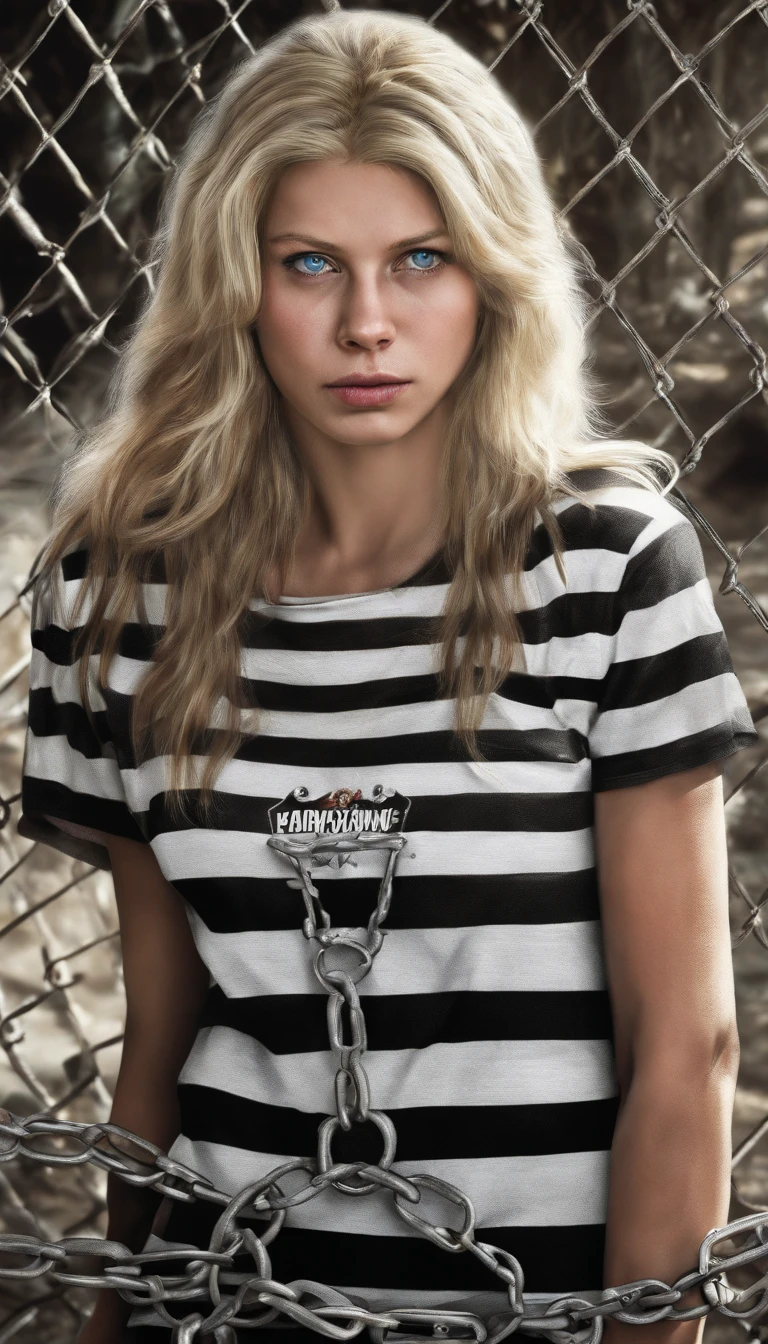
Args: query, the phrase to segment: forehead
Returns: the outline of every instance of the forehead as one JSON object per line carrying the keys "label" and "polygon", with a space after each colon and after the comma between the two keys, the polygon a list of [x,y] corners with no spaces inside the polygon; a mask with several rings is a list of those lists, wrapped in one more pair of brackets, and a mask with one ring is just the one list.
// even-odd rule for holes
{"label": "forehead", "polygon": [[334,159],[294,164],[285,169],[275,185],[264,219],[264,231],[268,240],[281,233],[290,232],[306,233],[343,244],[346,238],[359,240],[361,233],[372,240],[390,243],[407,234],[441,227],[443,222],[433,189],[413,171],[386,164],[357,163]]}

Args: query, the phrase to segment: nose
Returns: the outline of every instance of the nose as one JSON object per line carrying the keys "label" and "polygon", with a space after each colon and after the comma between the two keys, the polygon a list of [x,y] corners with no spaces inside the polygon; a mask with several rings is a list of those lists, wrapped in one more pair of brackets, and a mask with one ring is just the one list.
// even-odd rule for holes
{"label": "nose", "polygon": [[375,349],[383,344],[390,344],[395,335],[395,325],[391,307],[391,298],[387,298],[386,285],[381,283],[375,274],[365,276],[349,277],[344,289],[339,317],[338,336],[339,343],[345,348]]}

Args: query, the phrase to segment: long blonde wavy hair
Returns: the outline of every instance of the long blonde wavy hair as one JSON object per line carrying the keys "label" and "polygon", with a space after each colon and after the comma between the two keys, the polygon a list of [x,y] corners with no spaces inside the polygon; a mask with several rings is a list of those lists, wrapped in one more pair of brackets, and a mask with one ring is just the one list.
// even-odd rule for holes
{"label": "long blonde wavy hair", "polygon": [[[442,657],[437,692],[456,699],[455,731],[473,760],[482,760],[476,737],[490,696],[513,665],[522,640],[505,577],[517,595],[537,512],[550,535],[563,582],[562,537],[551,502],[558,492],[588,501],[564,475],[581,467],[615,467],[638,485],[666,494],[680,474],[673,456],[643,443],[608,439],[585,337],[587,307],[574,250],[555,212],[531,134],[510,98],[476,58],[422,19],[387,12],[359,10],[302,18],[233,69],[221,92],[199,112],[162,204],[150,259],[156,283],[121,350],[100,420],[80,439],[53,489],[51,532],[39,562],[47,572],[74,543],[87,542],[89,562],[72,617],[76,623],[90,593],[90,611],[78,636],[80,690],[90,717],[89,667],[100,634],[99,685],[103,686],[125,622],[147,619],[141,587],[161,554],[167,583],[164,628],[134,699],[130,733],[137,763],[153,752],[170,762],[168,806],[177,817],[185,815],[181,791],[195,786],[203,811],[214,805],[213,781],[261,718],[241,672],[241,631],[251,598],[262,598],[272,565],[285,578],[310,500],[309,480],[283,422],[278,392],[263,363],[253,328],[261,303],[261,227],[267,203],[282,171],[292,163],[336,157],[412,170],[433,187],[457,258],[479,287],[480,317],[475,348],[455,387],[455,412],[444,444],[442,486],[443,536],[452,576],[438,634]],[[191,783],[204,741],[202,779]]]}

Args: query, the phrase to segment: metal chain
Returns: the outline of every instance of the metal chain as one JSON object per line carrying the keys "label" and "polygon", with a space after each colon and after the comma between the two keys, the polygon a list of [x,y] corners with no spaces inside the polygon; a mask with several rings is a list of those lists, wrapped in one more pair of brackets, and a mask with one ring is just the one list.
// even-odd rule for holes
{"label": "metal chain", "polygon": [[[331,1049],[339,1054],[335,1083],[336,1112],[319,1123],[316,1158],[291,1158],[232,1197],[133,1132],[108,1122],[88,1125],[53,1119],[43,1113],[22,1118],[0,1109],[0,1161],[11,1161],[20,1151],[34,1160],[63,1166],[90,1161],[134,1185],[148,1186],[183,1203],[199,1199],[224,1206],[206,1250],[164,1249],[133,1254],[121,1243],[94,1238],[67,1238],[55,1243],[24,1235],[0,1234],[0,1250],[31,1257],[26,1269],[0,1268],[0,1278],[30,1278],[49,1273],[61,1283],[115,1290],[133,1306],[153,1305],[163,1322],[172,1327],[174,1344],[189,1344],[202,1332],[213,1333],[218,1344],[235,1344],[235,1328],[257,1328],[283,1317],[333,1340],[347,1340],[367,1328],[374,1344],[385,1344],[391,1330],[400,1344],[419,1344],[426,1334],[496,1344],[518,1330],[566,1344],[599,1344],[605,1319],[612,1316],[626,1323],[695,1319],[716,1310],[741,1321],[757,1318],[768,1304],[768,1273],[739,1293],[726,1283],[726,1271],[768,1256],[768,1210],[746,1217],[710,1232],[700,1247],[698,1267],[669,1285],[653,1278],[605,1289],[598,1304],[573,1295],[556,1299],[540,1315],[524,1314],[524,1271],[509,1251],[475,1239],[475,1210],[469,1197],[450,1182],[427,1173],[405,1177],[391,1170],[398,1138],[391,1118],[370,1105],[370,1085],[362,1060],[368,1043],[358,985],[370,972],[385,940],[382,924],[390,908],[395,867],[407,835],[353,832],[342,835],[269,836],[266,843],[289,859],[297,873],[307,911],[301,928],[307,941],[318,943],[313,969],[328,994],[328,1030]],[[331,1287],[307,1278],[286,1285],[274,1279],[268,1248],[283,1226],[287,1210],[314,1198],[330,1187],[355,1198],[388,1189],[399,1217],[447,1253],[472,1253],[506,1291],[508,1308],[483,1317],[468,1311],[408,1307],[371,1312]],[[385,850],[387,863],[366,930],[332,925],[311,875],[318,859],[344,864],[353,852]],[[383,1152],[376,1163],[334,1161],[331,1145],[336,1133],[370,1121],[381,1131]],[[417,1211],[424,1189],[440,1196],[461,1215],[459,1230],[434,1222]],[[76,1137],[83,1151],[71,1156],[27,1146],[23,1140],[41,1135]],[[107,1262],[101,1275],[77,1273],[68,1268],[69,1256],[97,1255]],[[711,1252],[723,1238],[748,1233],[743,1249],[726,1259]],[[192,1299],[211,1311],[191,1311],[180,1322],[164,1304]],[[682,1294],[699,1285],[703,1305],[676,1311]],[[241,1213],[267,1219],[262,1235],[236,1222]],[[162,1276],[152,1271],[157,1261],[178,1261],[183,1273]],[[233,1257],[246,1252],[254,1259],[254,1273],[233,1270]],[[289,1192],[283,1182],[301,1172],[304,1182]],[[343,1007],[349,1015],[349,1040],[344,1035]],[[127,1152],[116,1139],[133,1145],[140,1154]],[[107,1136],[113,1152],[96,1147]],[[421,1327],[421,1334],[402,1331],[407,1325]],[[341,966],[328,964],[334,950]]]}
{"label": "metal chain", "polygon": [[[541,0],[512,0],[508,6],[476,5],[473,46],[488,53],[488,65],[510,88],[535,65],[542,96],[526,102],[537,136],[563,116],[575,128],[565,143],[559,227],[586,267],[595,304],[590,327],[608,310],[610,337],[599,336],[603,354],[629,353],[637,374],[614,432],[621,437],[642,424],[655,442],[683,441],[681,477],[688,475],[766,394],[766,355],[752,327],[762,294],[759,272],[766,250],[751,228],[751,211],[768,191],[756,137],[766,119],[761,95],[741,117],[724,96],[726,84],[706,76],[717,53],[726,61],[741,29],[742,84],[760,74],[757,36],[768,27],[768,0],[750,0],[711,20],[703,48],[696,23],[680,30],[695,46],[691,55],[666,30],[659,9],[647,0],[624,0],[622,16],[585,29],[590,44],[574,56],[574,44]],[[190,36],[174,6],[161,0],[109,5],[98,19],[64,0],[28,6],[28,26],[0,65],[0,92],[11,123],[25,128],[0,180],[0,209],[8,226],[10,270],[20,248],[43,260],[26,284],[9,275],[7,310],[0,318],[8,374],[20,392],[11,398],[24,443],[83,425],[82,373],[95,350],[102,360],[115,352],[111,332],[114,317],[152,275],[128,225],[160,175],[173,171],[173,145],[182,142],[191,111],[218,87],[233,59],[256,51],[263,35],[254,0],[223,7],[220,20]],[[37,1161],[107,1165],[100,1143],[143,1142],[112,1125],[69,1125],[56,1118],[91,1084],[101,1105],[110,1099],[68,994],[79,978],[72,964],[84,946],[52,958],[49,917],[72,887],[99,876],[88,867],[38,900],[30,878],[0,935],[9,938],[21,929],[38,942],[44,978],[11,1007],[0,1001],[0,1027],[8,1062],[44,1109],[27,1118],[1,1112],[0,1159],[9,1161],[20,1151]],[[259,1196],[266,1227],[260,1239],[236,1227],[235,1201],[196,1172],[145,1144],[139,1169],[120,1154],[111,1169],[135,1184],[149,1184],[180,1200],[208,1199],[221,1206],[225,1227],[213,1258],[205,1251],[133,1258],[123,1247],[91,1238],[89,1246],[147,1302],[169,1300],[198,1283],[201,1299],[239,1281],[230,1268],[235,1244],[253,1254],[258,1275],[267,1267],[256,1247],[271,1244],[290,1204],[277,1180]],[[335,1081],[335,1126],[319,1133],[317,1158],[282,1166],[280,1180],[310,1177],[308,1198],[337,1179],[357,1191],[373,1182],[391,1190],[401,1214],[419,1209],[420,1187],[383,1166],[388,1135],[381,1128],[383,1155],[376,1167],[358,1170],[332,1162],[335,1134],[371,1117],[371,1099],[365,1067],[365,1022],[354,996],[357,980],[332,979],[328,957],[314,966],[329,996],[329,1037],[338,1060]],[[606,274],[569,223],[585,205],[598,217],[611,199],[601,194],[617,173],[626,173],[653,211],[647,228],[625,234],[626,256]],[[719,592],[739,596],[764,633],[768,618],[744,575],[766,530],[755,525],[736,548],[678,488],[674,496],[724,562]],[[634,43],[633,68],[657,68],[652,52],[662,57],[671,77],[642,105],[632,98],[627,126],[617,127],[599,94],[601,70],[628,41]],[[53,997],[78,1044],[55,1098],[23,1048],[26,1024]],[[703,113],[682,156],[693,170],[670,197],[638,144],[649,133],[660,148],[672,129],[675,104],[686,93]],[[91,99],[102,95],[130,133],[121,154],[99,154],[98,189],[71,146],[86,142],[80,120]],[[637,282],[655,262],[658,276],[684,298],[687,315],[670,346],[664,326],[637,325]],[[687,410],[685,362],[701,365],[701,341],[716,351],[736,395],[726,398],[716,389],[715,409],[694,425]],[[566,1342],[565,1328],[591,1328],[616,1308],[609,1289],[598,1309],[564,1297],[521,1327]],[[768,946],[765,882],[752,893],[732,863],[728,889],[747,909],[731,944]],[[668,1310],[692,1280],[686,1275],[672,1287],[641,1279],[619,1296],[638,1320]],[[697,248],[701,221],[707,238],[708,193],[715,184],[730,213],[725,239],[737,248],[736,270],[722,253]],[[726,1310],[718,1271],[748,1262],[738,1256],[714,1261],[710,1238],[697,1270],[708,1309]],[[23,1243],[35,1267],[1,1272],[8,1278],[58,1276],[68,1257],[40,1238]],[[511,1273],[519,1298],[523,1283],[517,1260],[469,1237],[467,1247],[499,1281]],[[719,1240],[743,1231],[748,1259],[767,1255],[764,1211],[719,1229]],[[754,809],[767,757],[763,749],[725,800]],[[83,55],[86,83],[76,74],[46,83],[57,41]],[[62,342],[51,359],[39,355],[40,314],[59,313]],[[95,246],[98,303],[80,281],[78,251],[90,237]],[[763,1279],[732,1300],[754,1321],[766,1310]],[[7,892],[36,853],[37,842],[8,863],[0,878]],[[26,189],[45,154],[58,171],[47,194]],[[362,1318],[324,1290],[325,1319],[352,1324]],[[768,1134],[767,1116],[735,1147],[733,1168]],[[77,207],[64,233],[54,202],[63,182]],[[3,672],[2,686],[10,692],[30,661],[28,652]],[[171,1281],[153,1273],[157,1259],[175,1258],[184,1272]],[[0,800],[0,830],[10,827],[18,789]],[[41,1154],[38,1145],[49,1133],[55,1149],[72,1141],[76,1155]],[[327,931],[316,892],[308,901],[307,920]],[[305,1303],[305,1289],[271,1286],[284,1302]],[[428,21],[440,27],[452,9],[451,0],[439,0]],[[768,712],[762,691],[755,689],[752,715],[757,724]],[[18,1314],[0,1323],[0,1344],[20,1328]],[[590,154],[591,130],[608,149],[598,166]],[[515,1319],[489,1327],[497,1340],[519,1327]],[[0,623],[26,604],[23,591],[0,614]],[[557,74],[556,94],[546,102],[545,68]],[[418,1312],[387,1313],[406,1325],[424,1321]],[[431,1317],[436,1335],[452,1329],[439,1314]],[[23,713],[21,700],[8,711],[6,728]],[[364,941],[374,954],[376,923]],[[268,1320],[281,1313],[261,1301]],[[339,8],[339,0],[322,0],[324,9]],[[60,1282],[86,1282],[74,1272]],[[385,1329],[366,1320],[372,1336]]]}

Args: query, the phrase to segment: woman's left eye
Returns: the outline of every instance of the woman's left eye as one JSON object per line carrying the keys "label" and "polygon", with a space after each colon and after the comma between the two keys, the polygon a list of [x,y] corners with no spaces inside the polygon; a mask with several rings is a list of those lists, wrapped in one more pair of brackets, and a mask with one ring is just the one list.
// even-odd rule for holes
{"label": "woman's left eye", "polygon": [[[287,257],[282,264],[293,273],[308,278],[325,274],[322,268],[329,264],[322,255],[311,253],[302,253]],[[417,259],[416,265],[404,267],[408,272],[427,274],[441,270],[446,263],[446,253],[433,249],[418,249],[410,252],[406,255]],[[437,265],[422,265],[420,261],[432,258],[438,258]],[[296,269],[293,263],[306,262],[309,269]]]}
{"label": "woman's left eye", "polygon": [[406,267],[407,270],[415,269],[423,272],[436,271],[440,269],[445,262],[445,254],[433,249],[421,249],[409,253],[408,256],[418,258],[426,258],[435,257],[439,258],[438,265],[427,267],[418,264],[416,268]]}

